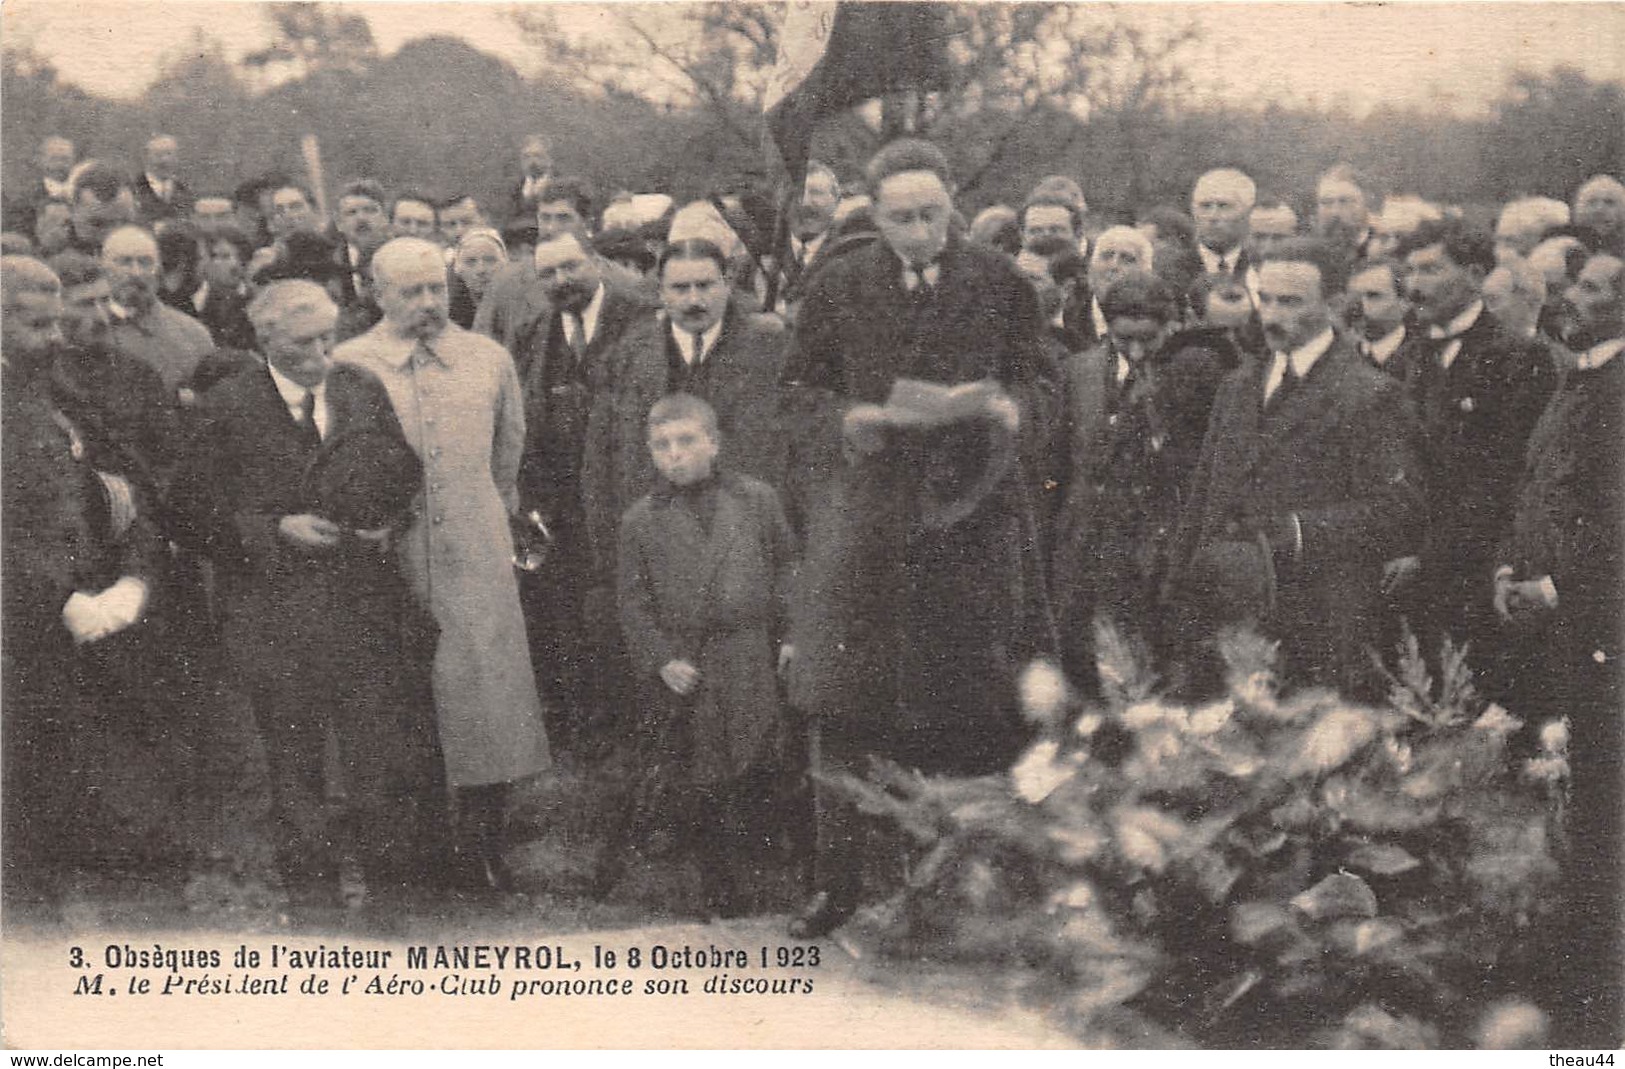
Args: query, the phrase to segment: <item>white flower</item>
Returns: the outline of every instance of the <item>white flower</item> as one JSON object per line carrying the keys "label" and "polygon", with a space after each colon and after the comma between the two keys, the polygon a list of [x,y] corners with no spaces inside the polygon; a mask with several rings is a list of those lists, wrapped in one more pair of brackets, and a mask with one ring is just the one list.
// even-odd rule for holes
{"label": "white flower", "polygon": [[1189,718],[1189,731],[1196,735],[1209,735],[1217,732],[1227,725],[1235,711],[1235,703],[1229,699],[1213,703],[1196,710]]}
{"label": "white flower", "polygon": [[1054,723],[1064,707],[1067,697],[1067,685],[1063,675],[1053,663],[1044,659],[1035,659],[1026,666],[1018,680],[1018,689],[1023,715],[1030,721],[1041,724]]}
{"label": "white flower", "polygon": [[1565,717],[1558,720],[1552,721],[1544,725],[1541,731],[1540,738],[1543,749],[1551,753],[1566,753],[1570,739],[1570,730],[1568,721]]}
{"label": "white flower", "polygon": [[1059,743],[1052,741],[1036,743],[1010,771],[1017,795],[1030,804],[1038,804],[1071,778],[1076,765],[1058,763]]}
{"label": "white flower", "polygon": [[1076,723],[1075,728],[1076,734],[1085,738],[1091,737],[1102,725],[1105,719],[1098,713],[1089,713],[1080,717]]}
{"label": "white flower", "polygon": [[1290,768],[1292,774],[1321,774],[1339,767],[1375,738],[1377,731],[1377,722],[1369,712],[1351,707],[1336,707],[1325,713],[1306,734],[1302,747]]}
{"label": "white flower", "polygon": [[1522,722],[1509,714],[1507,710],[1497,704],[1491,704],[1475,722],[1473,728],[1499,735],[1508,735],[1516,731],[1522,726]]}
{"label": "white flower", "polygon": [[1534,781],[1549,784],[1555,784],[1568,778],[1570,771],[1567,759],[1561,756],[1546,755],[1529,759],[1525,762],[1524,771],[1526,777]]}
{"label": "white flower", "polygon": [[1052,907],[1073,909],[1080,910],[1089,908],[1093,904],[1095,896],[1091,885],[1085,882],[1079,882],[1055,893],[1051,900]]}

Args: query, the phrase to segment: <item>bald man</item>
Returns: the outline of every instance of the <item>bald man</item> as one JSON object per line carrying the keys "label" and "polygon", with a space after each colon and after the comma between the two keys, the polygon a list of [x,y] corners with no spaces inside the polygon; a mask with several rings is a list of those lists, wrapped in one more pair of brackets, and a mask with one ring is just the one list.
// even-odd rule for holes
{"label": "bald man", "polygon": [[441,247],[421,239],[397,238],[384,245],[373,258],[374,286],[384,318],[374,328],[336,349],[335,360],[367,369],[383,382],[409,441],[424,465],[415,519],[400,542],[403,568],[421,603],[430,609],[441,631],[433,671],[434,698],[448,780],[458,793],[460,846],[468,862],[465,873],[496,889],[508,884],[504,865],[506,804],[511,783],[550,767],[551,760],[518,597],[510,521],[518,506],[517,475],[526,436],[521,386],[511,357],[498,343],[449,322],[447,274]]}
{"label": "bald man", "polygon": [[[224,381],[199,402],[200,429],[173,495],[187,542],[214,561],[225,651],[233,678],[249,698],[271,767],[278,856],[285,884],[295,902],[339,898],[353,908],[381,889],[422,883],[437,865],[431,856],[443,784],[427,685],[432,629],[400,575],[388,547],[392,531],[407,525],[422,472],[379,379],[357,366],[333,367],[331,353],[338,310],[322,286],[294,279],[268,285],[249,307],[265,365]],[[326,799],[322,754],[330,732],[337,740],[346,801],[338,814]]]}
{"label": "bald man", "polygon": [[108,284],[113,323],[108,338],[109,345],[124,354],[142,359],[158,373],[167,389],[186,405],[192,400],[189,384],[200,363],[214,348],[213,338],[200,322],[158,300],[158,281],[162,268],[157,242],[147,228],[123,225],[109,233],[103,241],[100,258],[103,275]]}

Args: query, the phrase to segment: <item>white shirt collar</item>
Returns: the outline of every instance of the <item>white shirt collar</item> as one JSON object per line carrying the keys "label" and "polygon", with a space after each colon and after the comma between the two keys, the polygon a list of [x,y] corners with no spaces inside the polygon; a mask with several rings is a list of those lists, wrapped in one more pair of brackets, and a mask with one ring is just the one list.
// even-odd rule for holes
{"label": "white shirt collar", "polygon": [[1118,385],[1125,383],[1133,370],[1132,365],[1128,359],[1120,353],[1116,355],[1116,375],[1115,380]]}
{"label": "white shirt collar", "polygon": [[717,321],[700,334],[700,354],[692,352],[693,334],[677,326],[675,322],[670,323],[670,330],[685,363],[691,367],[705,359],[714,349],[723,325],[723,320],[720,316]]}
{"label": "white shirt collar", "polygon": [[1381,338],[1367,343],[1370,358],[1379,365],[1384,365],[1387,361],[1402,345],[1406,336],[1406,327],[1402,322]]}
{"label": "white shirt collar", "polygon": [[109,299],[108,304],[108,308],[116,320],[123,322],[133,322],[136,317],[133,311],[114,300]]}
{"label": "white shirt collar", "polygon": [[601,282],[587,306],[579,313],[564,313],[568,315],[576,315],[581,329],[581,342],[583,346],[590,344],[596,335],[599,316],[604,302],[605,285]]}
{"label": "white shirt collar", "polygon": [[209,281],[204,280],[191,297],[190,302],[196,312],[200,315],[207,304],[210,291]]}
{"label": "white shirt collar", "polygon": [[1594,346],[1578,357],[1575,365],[1578,370],[1585,371],[1594,370],[1606,364],[1625,349],[1625,337],[1608,340]]}
{"label": "white shirt collar", "polygon": [[1099,303],[1098,297],[1091,296],[1091,317],[1094,330],[1098,338],[1106,338],[1109,334],[1107,322]]}
{"label": "white shirt collar", "polygon": [[71,200],[72,185],[68,180],[59,180],[42,176],[43,187],[50,196],[58,199]]}
{"label": "white shirt collar", "polygon": [[169,193],[172,188],[172,180],[161,179],[149,172],[145,174],[146,180],[151,189],[162,197],[167,199]]}
{"label": "white shirt collar", "polygon": [[285,376],[274,366],[267,362],[266,367],[270,374],[274,385],[295,421],[301,420],[306,394],[313,393],[315,397],[314,420],[319,434],[325,438],[327,432],[328,416],[325,393],[325,379],[313,388],[304,387]]}
{"label": "white shirt collar", "polygon": [[1454,338],[1466,332],[1476,323],[1485,308],[1483,300],[1474,300],[1468,307],[1443,326],[1433,326],[1428,329],[1429,337],[1435,340]]}
{"label": "white shirt collar", "polygon": [[1219,273],[1231,273],[1239,258],[1241,249],[1240,245],[1226,252],[1219,252],[1199,243],[1198,250],[1203,261],[1206,272],[1210,274]]}
{"label": "white shirt collar", "polygon": [[1335,339],[1334,330],[1329,326],[1298,349],[1291,351],[1288,355],[1295,376],[1301,380],[1307,375],[1315,364],[1331,347]]}
{"label": "white shirt collar", "polygon": [[1286,353],[1276,352],[1266,379],[1264,395],[1266,403],[1272,398],[1285,379],[1289,364],[1295,379],[1302,380],[1309,372],[1317,361],[1329,350],[1335,339],[1333,329],[1329,326],[1299,348]]}

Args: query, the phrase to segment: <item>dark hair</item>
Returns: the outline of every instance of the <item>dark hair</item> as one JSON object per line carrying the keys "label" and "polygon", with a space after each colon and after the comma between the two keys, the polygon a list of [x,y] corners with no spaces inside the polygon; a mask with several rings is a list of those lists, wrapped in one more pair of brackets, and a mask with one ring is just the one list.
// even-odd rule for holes
{"label": "dark hair", "polygon": [[1491,271],[1496,265],[1493,241],[1486,232],[1470,227],[1458,219],[1425,220],[1411,232],[1401,238],[1394,254],[1402,260],[1417,251],[1436,245],[1441,245],[1446,256],[1457,266],[1470,269],[1475,268],[1484,273]]}
{"label": "dark hair", "polygon": [[93,283],[102,277],[101,265],[97,259],[81,252],[70,249],[62,252],[51,258],[49,265],[60,279],[64,290],[76,288]]}
{"label": "dark hair", "polygon": [[189,273],[195,272],[201,256],[200,236],[197,230],[189,224],[176,222],[165,227],[156,235],[161,270],[168,272],[183,268]]}
{"label": "dark hair", "polygon": [[81,174],[74,184],[74,195],[76,200],[82,192],[89,190],[99,202],[105,202],[115,199],[121,191],[130,188],[126,177],[108,165],[101,163],[95,163]]}
{"label": "dark hair", "polygon": [[1346,284],[1347,269],[1342,257],[1338,256],[1323,240],[1310,237],[1295,237],[1283,240],[1263,253],[1260,263],[1279,262],[1306,263],[1317,268],[1320,279],[1320,292],[1324,297],[1341,291]]}
{"label": "dark hair", "polygon": [[224,241],[234,246],[246,266],[255,251],[255,243],[242,229],[235,225],[222,225],[212,229],[203,238],[204,246],[210,246],[217,242]]}
{"label": "dark hair", "polygon": [[1150,224],[1156,228],[1158,241],[1187,245],[1194,248],[1196,243],[1194,221],[1188,213],[1172,205],[1165,204],[1153,206],[1139,213],[1135,222]]}
{"label": "dark hair", "polygon": [[284,253],[275,261],[263,268],[253,280],[258,284],[289,279],[305,279],[321,284],[340,277],[343,270],[333,258],[333,244],[322,235],[300,231],[288,236],[284,242]]}
{"label": "dark hair", "polygon": [[1135,271],[1126,274],[1111,284],[1099,298],[1101,313],[1108,321],[1122,317],[1147,318],[1167,323],[1180,317],[1180,304],[1177,294],[1172,287],[1152,273]]}
{"label": "dark hair", "polygon": [[997,228],[985,241],[988,246],[1012,256],[1019,252],[1022,246],[1021,224],[1016,216],[1008,216],[999,224]]}
{"label": "dark hair", "polygon": [[257,208],[260,195],[268,190],[282,188],[294,184],[293,180],[279,172],[271,172],[242,182],[235,189],[232,195],[233,202],[238,205],[245,205]]}
{"label": "dark hair", "polygon": [[430,209],[432,213],[437,213],[436,202],[431,196],[419,190],[409,190],[397,193],[390,205],[389,216],[393,222],[396,209],[401,202],[406,201],[421,203]]}
{"label": "dark hair", "polygon": [[679,260],[712,260],[724,277],[728,277],[729,267],[727,259],[720,247],[710,240],[702,238],[688,238],[669,244],[660,254],[657,264],[657,277],[663,277],[665,269],[669,263]]}
{"label": "dark hair", "polygon": [[538,228],[534,219],[525,219],[521,218],[512,221],[502,228],[501,232],[505,243],[510,249],[522,245],[529,245],[534,246],[538,237]]}
{"label": "dark hair", "polygon": [[604,231],[594,237],[592,241],[593,250],[606,260],[630,264],[641,273],[647,273],[656,267],[658,258],[638,231],[625,228],[617,228]]}
{"label": "dark hair", "polygon": [[381,184],[377,180],[369,178],[362,178],[347,183],[339,190],[335,205],[347,197],[363,197],[371,200],[377,204],[381,209],[388,204],[388,199]]}
{"label": "dark hair", "polygon": [[483,215],[483,210],[478,200],[473,194],[459,191],[446,196],[436,205],[437,211],[441,211],[452,208],[465,201],[472,202],[476,211]]}
{"label": "dark hair", "polygon": [[595,198],[594,191],[586,179],[576,176],[565,176],[552,179],[537,199],[538,208],[541,204],[568,201],[584,223],[592,224]]}
{"label": "dark hair", "polygon": [[691,394],[679,392],[666,395],[654,403],[648,415],[647,426],[650,430],[660,425],[685,419],[698,419],[713,439],[719,435],[715,409],[703,399]]}
{"label": "dark hair", "polygon": [[865,169],[865,178],[871,191],[876,191],[885,179],[903,173],[923,171],[935,174],[946,187],[951,187],[952,181],[948,161],[940,148],[930,142],[919,139],[901,139],[890,143],[880,149],[871,159]]}

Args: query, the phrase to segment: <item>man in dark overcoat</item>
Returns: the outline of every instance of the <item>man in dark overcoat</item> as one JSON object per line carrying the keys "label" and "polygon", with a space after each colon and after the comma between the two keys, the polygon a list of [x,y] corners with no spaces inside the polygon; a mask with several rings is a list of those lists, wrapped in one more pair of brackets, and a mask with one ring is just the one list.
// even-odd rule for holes
{"label": "man in dark overcoat", "polygon": [[[1418,425],[1400,384],[1374,368],[1333,332],[1329,298],[1342,289],[1330,251],[1313,239],[1295,239],[1278,244],[1259,269],[1259,306],[1269,353],[1251,353],[1219,389],[1171,558],[1167,590],[1181,649],[1191,656],[1221,627],[1248,623],[1278,642],[1288,683],[1329,685],[1357,695],[1370,692],[1372,669],[1367,651],[1379,638],[1383,563],[1418,548],[1425,514]],[[1191,686],[1200,691],[1214,681],[1197,676]]]}
{"label": "man in dark overcoat", "polygon": [[612,563],[616,526],[627,508],[652,488],[656,476],[646,444],[645,423],[649,409],[664,395],[682,391],[707,401],[716,413],[722,444],[722,462],[729,471],[752,476],[778,489],[783,484],[785,441],[778,422],[778,402],[786,331],[778,317],[746,311],[733,300],[722,249],[706,239],[690,239],[667,247],[658,266],[662,309],[634,322],[608,352],[603,387],[593,392],[581,481],[595,550]]}
{"label": "man in dark overcoat", "polygon": [[[1026,740],[1016,708],[1016,673],[1029,658],[1054,647],[1029,487],[1017,465],[966,514],[936,525],[922,524],[909,483],[976,478],[950,469],[975,466],[975,436],[954,436],[904,463],[890,463],[896,448],[880,406],[904,378],[945,386],[985,382],[997,397],[986,414],[1029,442],[1042,442],[1057,401],[1057,372],[1044,344],[1036,293],[1006,256],[949,238],[951,203],[947,163],[935,145],[900,140],[877,153],[867,172],[882,240],[828,263],[808,284],[784,367],[799,447],[792,484],[807,526],[808,561],[792,636],[803,662],[793,671],[792,698],[815,719],[813,747],[819,769],[862,768],[865,754],[881,754],[930,772],[985,773],[1005,766]],[[818,893],[791,929],[798,936],[822,934],[841,922],[856,904],[862,867],[847,813],[828,796],[818,798]],[[843,463],[843,447],[868,462]]]}
{"label": "man in dark overcoat", "polygon": [[1446,633],[1456,642],[1472,641],[1480,654],[1478,667],[1491,668],[1496,626],[1483,596],[1484,576],[1495,568],[1494,550],[1507,525],[1528,438],[1555,385],[1556,373],[1550,354],[1540,345],[1511,336],[1484,306],[1478,285],[1494,265],[1493,246],[1488,237],[1449,220],[1419,225],[1398,247],[1415,320],[1394,360],[1406,370],[1410,393],[1424,426],[1429,510],[1414,602],[1426,607],[1423,620],[1413,621],[1430,654]]}
{"label": "man in dark overcoat", "polygon": [[1621,1040],[1621,934],[1619,898],[1622,819],[1621,762],[1625,752],[1625,725],[1621,718],[1625,646],[1625,479],[1619,438],[1625,417],[1625,266],[1619,256],[1597,253],[1588,260],[1564,299],[1575,326],[1566,339],[1579,353],[1533,431],[1509,534],[1499,553],[1492,604],[1511,642],[1529,651],[1514,712],[1527,718],[1570,719],[1572,786],[1564,889],[1570,903],[1559,944],[1551,950],[1561,996],[1554,1000],[1564,1041],[1615,1047]]}
{"label": "man in dark overcoat", "polygon": [[610,700],[601,691],[617,675],[605,650],[619,647],[619,631],[612,612],[614,526],[617,514],[595,541],[582,485],[589,417],[595,395],[607,386],[609,364],[619,338],[651,311],[647,298],[606,266],[575,231],[567,231],[536,245],[532,299],[515,323],[510,349],[520,370],[525,410],[525,441],[518,481],[521,516],[538,515],[552,539],[544,569],[523,576],[521,595],[533,656],[548,709],[550,738],[569,750],[600,706]]}
{"label": "man in dark overcoat", "polygon": [[33,258],[9,256],[0,261],[3,430],[3,615],[4,748],[5,884],[12,902],[19,890],[63,891],[60,883],[105,866],[114,850],[129,849],[141,822],[152,826],[161,786],[120,775],[123,769],[150,771],[154,723],[133,709],[120,690],[121,669],[134,655],[164,554],[138,485],[106,465],[108,452],[86,435],[53,396],[52,364],[60,337],[60,283],[48,267]]}
{"label": "man in dark overcoat", "polygon": [[[434,651],[433,625],[418,607],[389,552],[389,538],[408,513],[422,474],[382,384],[367,371],[348,365],[332,368],[330,350],[338,310],[321,286],[300,279],[267,286],[250,307],[267,364],[228,380],[205,396],[196,443],[172,497],[189,539],[216,563],[225,648],[236,678],[249,696],[266,745],[280,830],[280,860],[294,892],[332,893],[344,869],[347,904],[359,904],[369,890],[423,882],[441,861],[444,788],[427,676]],[[322,759],[330,731],[336,738],[348,810],[338,819],[329,818]]]}
{"label": "man in dark overcoat", "polygon": [[1179,294],[1154,275],[1130,273],[1109,286],[1098,301],[1109,331],[1106,341],[1071,357],[1067,363],[1068,401],[1063,507],[1057,520],[1050,587],[1061,643],[1062,664],[1073,683],[1092,693],[1095,687],[1093,624],[1098,617],[1157,651],[1160,635],[1155,609],[1166,558],[1223,370],[1215,352],[1174,335],[1179,322]]}

